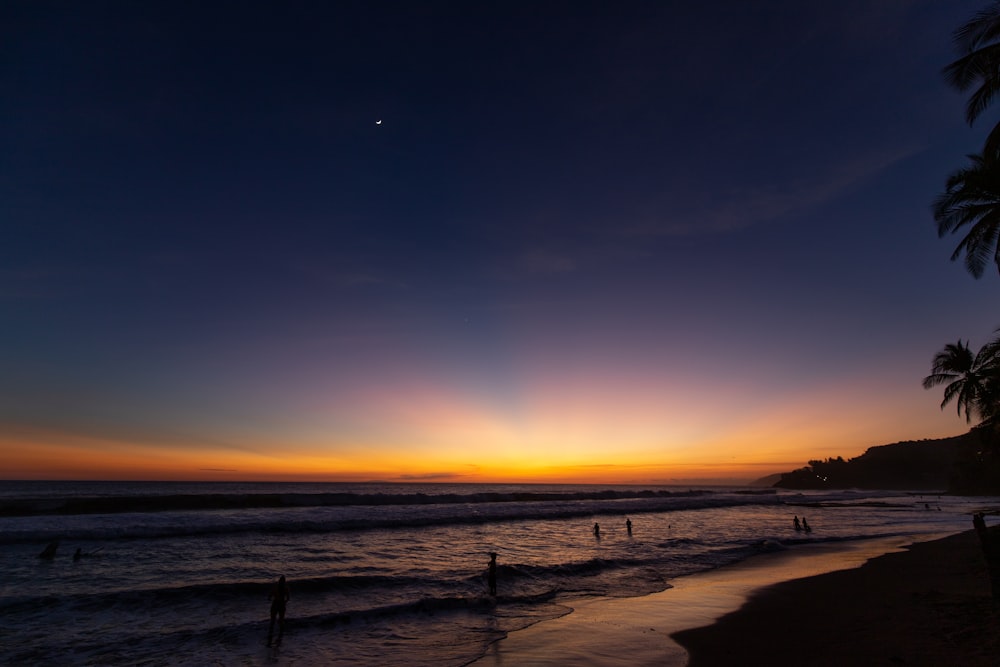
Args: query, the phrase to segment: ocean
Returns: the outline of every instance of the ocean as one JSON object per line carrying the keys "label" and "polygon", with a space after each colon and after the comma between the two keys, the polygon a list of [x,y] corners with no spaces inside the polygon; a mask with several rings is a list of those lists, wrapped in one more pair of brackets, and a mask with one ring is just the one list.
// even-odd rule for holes
{"label": "ocean", "polygon": [[[991,506],[994,499],[867,491],[803,492],[713,487],[449,484],[0,482],[0,663],[14,665],[404,665],[446,667],[469,664],[509,632],[568,613],[575,600],[595,596],[639,596],[666,589],[676,577],[733,563],[757,554],[818,542],[841,542],[875,537],[944,535],[970,529],[972,512]],[[285,635],[279,645],[267,646],[270,590],[279,576],[286,576],[290,592]],[[487,594],[486,571],[490,552],[497,552],[497,597]],[[813,531],[795,532],[792,516],[806,517]],[[55,540],[59,546],[52,560],[38,557]]]}

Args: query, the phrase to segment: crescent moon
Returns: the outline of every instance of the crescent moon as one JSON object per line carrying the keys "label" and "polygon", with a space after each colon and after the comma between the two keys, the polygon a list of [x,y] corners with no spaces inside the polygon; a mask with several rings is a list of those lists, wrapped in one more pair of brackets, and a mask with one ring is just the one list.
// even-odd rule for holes
{"label": "crescent moon", "polygon": [[382,124],[382,120],[377,120],[376,123],[377,125],[381,125]]}

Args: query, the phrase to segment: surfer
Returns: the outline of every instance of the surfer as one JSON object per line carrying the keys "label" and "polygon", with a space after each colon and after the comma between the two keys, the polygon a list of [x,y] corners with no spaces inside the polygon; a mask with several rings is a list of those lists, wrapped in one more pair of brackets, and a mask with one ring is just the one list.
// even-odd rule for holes
{"label": "surfer", "polygon": [[594,526],[593,531],[595,538],[600,538],[600,528],[598,523],[595,523]]}
{"label": "surfer", "polygon": [[805,518],[804,516],[802,519],[802,528],[805,532],[809,533],[812,530]]}
{"label": "surfer", "polygon": [[632,524],[631,520],[627,518],[626,523],[627,533],[630,537],[632,534]]}
{"label": "surfer", "polygon": [[47,560],[52,560],[55,556],[59,545],[59,541],[51,541],[46,547],[38,556],[39,558]]}
{"label": "surfer", "polygon": [[799,519],[796,514],[793,520],[793,524],[795,532],[796,531],[801,531],[802,529]]}
{"label": "surfer", "polygon": [[276,585],[269,594],[269,600],[271,600],[270,615],[270,622],[267,643],[270,647],[272,640],[276,617],[279,621],[279,628],[278,641],[280,642],[283,635],[285,624],[285,618],[286,604],[291,598],[284,574],[278,580]]}
{"label": "surfer", "polygon": [[488,576],[487,576],[489,592],[490,596],[496,596],[496,576],[497,564],[496,560],[497,554],[496,552],[490,552],[490,561],[488,565]]}

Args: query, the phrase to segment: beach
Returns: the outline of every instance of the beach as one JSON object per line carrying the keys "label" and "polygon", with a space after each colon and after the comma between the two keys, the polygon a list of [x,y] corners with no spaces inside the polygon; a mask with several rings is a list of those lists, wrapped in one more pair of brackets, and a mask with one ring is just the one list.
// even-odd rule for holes
{"label": "beach", "polygon": [[536,666],[566,664],[602,666],[632,665],[709,667],[737,664],[818,665],[995,665],[1000,644],[997,614],[990,597],[987,572],[976,536],[971,531],[908,546],[909,538],[886,538],[845,545],[816,545],[753,558],[732,566],[677,579],[671,589],[641,598],[584,600],[569,615],[516,632],[493,645],[485,657],[474,663],[477,667]]}
{"label": "beach", "polygon": [[[0,663],[32,665],[239,664],[245,665],[462,667],[482,659],[481,665],[650,665],[683,667],[699,647],[670,638],[675,633],[705,626],[741,606],[754,591],[785,581],[857,566],[874,557],[968,529],[972,513],[994,508],[995,498],[923,497],[890,491],[764,492],[754,489],[555,485],[207,483],[0,482],[0,639]],[[288,627],[280,649],[267,649],[269,592],[280,575],[289,582]],[[486,572],[490,553],[497,552],[497,596],[488,594]],[[813,532],[795,531],[792,518],[807,516]],[[55,543],[51,558],[38,556]]]}
{"label": "beach", "polygon": [[996,665],[1000,651],[1000,618],[990,595],[988,575],[977,537],[971,531],[940,540],[915,544],[907,551],[876,558],[859,568],[778,584],[756,592],[740,610],[726,615],[711,626],[680,632],[673,636],[691,653],[690,667],[735,664],[785,664],[826,666],[855,664],[983,667]]}

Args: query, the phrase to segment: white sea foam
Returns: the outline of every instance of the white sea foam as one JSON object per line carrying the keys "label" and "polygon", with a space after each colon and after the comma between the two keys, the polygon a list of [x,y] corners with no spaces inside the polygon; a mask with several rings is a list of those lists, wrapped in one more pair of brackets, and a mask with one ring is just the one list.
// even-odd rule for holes
{"label": "white sea foam", "polygon": [[[851,540],[876,536],[954,532],[969,527],[969,514],[985,502],[978,499],[861,492],[740,494],[736,490],[576,486],[378,485],[59,485],[0,483],[0,506],[19,507],[29,515],[0,517],[0,629],[5,661],[14,664],[233,664],[354,664],[463,665],[480,654],[491,641],[516,628],[565,613],[569,602],[584,596],[630,596],[665,589],[672,578],[736,561],[761,551],[792,548],[803,542]],[[288,578],[292,590],[287,635],[278,652],[265,648],[269,586],[280,573]],[[499,552],[499,598],[488,597],[483,576],[490,550]],[[57,500],[96,498],[87,514],[46,514]],[[47,562],[36,557],[49,540],[61,540],[56,559]],[[792,531],[792,516],[805,514],[814,530],[809,534]],[[78,547],[87,555],[75,562],[71,556]],[[591,532],[594,522],[601,524],[600,540]],[[136,511],[92,512],[107,507]],[[632,536],[626,530],[625,517],[632,518]]]}

